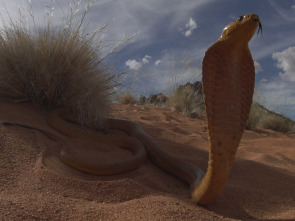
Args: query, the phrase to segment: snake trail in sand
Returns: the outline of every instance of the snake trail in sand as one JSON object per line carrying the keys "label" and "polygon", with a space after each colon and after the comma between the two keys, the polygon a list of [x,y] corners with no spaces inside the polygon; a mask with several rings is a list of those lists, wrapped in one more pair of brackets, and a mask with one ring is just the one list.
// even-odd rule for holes
{"label": "snake trail in sand", "polygon": [[[108,128],[118,129],[126,132],[131,136],[125,135],[113,137],[109,135],[98,134],[93,132],[86,132],[77,125],[67,122],[67,115],[63,109],[58,109],[49,114],[48,119],[48,124],[58,131],[69,136],[76,137],[91,141],[115,145],[128,149],[134,152],[134,156],[129,159],[114,163],[103,165],[100,162],[94,163],[85,162],[76,155],[72,153],[71,148],[66,145],[63,146],[60,152],[60,157],[62,161],[72,167],[85,172],[100,175],[114,174],[129,171],[138,167],[144,162],[146,151],[148,156],[156,165],[190,184],[192,193],[192,197],[198,204],[205,205],[214,202],[224,187],[227,181],[233,165],[234,158],[246,125],[252,101],[255,79],[254,63],[249,49],[248,44],[258,27],[258,32],[263,30],[258,16],[254,14],[249,14],[238,17],[240,18],[225,27],[220,38],[208,49],[203,60],[203,87],[208,126],[209,140],[209,159],[208,168],[206,174],[196,166],[179,160],[166,152],[147,134],[144,131],[139,124],[129,121],[113,119],[107,119]],[[60,139],[52,137],[58,141]]]}

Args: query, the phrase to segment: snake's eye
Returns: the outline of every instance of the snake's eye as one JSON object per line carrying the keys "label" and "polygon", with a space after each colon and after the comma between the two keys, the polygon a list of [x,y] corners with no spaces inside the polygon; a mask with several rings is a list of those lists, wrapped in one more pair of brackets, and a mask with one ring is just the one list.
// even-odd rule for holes
{"label": "snake's eye", "polygon": [[243,20],[244,16],[242,15],[243,16],[239,16],[237,19],[237,21],[241,22]]}

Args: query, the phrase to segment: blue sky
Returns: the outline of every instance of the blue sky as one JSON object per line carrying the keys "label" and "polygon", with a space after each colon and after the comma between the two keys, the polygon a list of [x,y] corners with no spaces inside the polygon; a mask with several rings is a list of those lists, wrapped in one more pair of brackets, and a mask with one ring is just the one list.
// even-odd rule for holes
{"label": "blue sky", "polygon": [[[255,13],[259,15],[263,28],[263,35],[255,35],[251,41],[250,46],[256,69],[256,98],[270,109],[281,112],[295,120],[295,0],[250,0],[244,1],[236,0],[123,0],[99,0],[89,9],[85,24],[89,25],[90,31],[97,27],[108,24],[108,28],[103,32],[104,46],[105,51],[116,46],[125,38],[134,37],[122,46],[120,51],[109,58],[108,62],[114,64],[119,71],[126,72],[122,79],[123,83],[123,90],[132,92],[135,96],[163,92],[168,94],[179,84],[191,81],[201,80],[201,63],[206,49],[218,39],[224,27],[239,16],[248,13]],[[44,17],[44,9],[48,10],[54,6],[53,16],[58,23],[59,17],[66,14],[70,0],[31,0],[34,17]],[[11,14],[16,13],[17,5],[27,5],[27,1],[13,0],[1,0]],[[82,6],[88,1],[82,1]]]}

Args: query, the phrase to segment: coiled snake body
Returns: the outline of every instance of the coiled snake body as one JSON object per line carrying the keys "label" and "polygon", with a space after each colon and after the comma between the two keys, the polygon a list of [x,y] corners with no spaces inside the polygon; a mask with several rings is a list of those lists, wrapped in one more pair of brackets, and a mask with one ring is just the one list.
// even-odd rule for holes
{"label": "coiled snake body", "polygon": [[110,163],[105,165],[89,163],[82,160],[76,155],[71,153],[71,148],[66,146],[61,149],[60,156],[61,160],[65,163],[79,170],[98,175],[105,175],[125,172],[136,168],[144,162],[146,154],[145,149],[149,157],[154,163],[165,170],[190,184],[192,193],[193,200],[200,204],[205,205],[214,202],[224,187],[226,183],[231,170],[236,152],[244,130],[251,106],[255,79],[254,63],[248,45],[258,26],[261,31],[262,27],[258,16],[254,14],[248,14],[239,17],[237,20],[225,27],[220,38],[206,51],[203,63],[203,87],[209,135],[209,162],[206,174],[199,168],[191,164],[179,160],[165,152],[150,136],[143,131],[139,124],[129,121],[110,119],[107,122],[110,128],[126,131],[130,135],[113,137],[107,135],[84,131],[67,122],[67,117],[63,109],[58,109],[49,114],[48,121],[49,125],[55,129],[66,135],[103,143],[116,145],[131,150],[135,155],[131,158],[120,162]]}

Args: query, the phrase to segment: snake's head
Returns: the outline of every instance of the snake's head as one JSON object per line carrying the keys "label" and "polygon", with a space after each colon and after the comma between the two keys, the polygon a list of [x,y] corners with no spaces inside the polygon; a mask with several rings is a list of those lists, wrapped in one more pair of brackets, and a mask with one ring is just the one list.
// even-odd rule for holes
{"label": "snake's head", "polygon": [[247,43],[250,41],[254,34],[257,28],[259,28],[257,32],[261,31],[262,33],[262,26],[258,15],[254,14],[244,14],[246,15],[239,16],[236,20],[225,27],[219,40],[222,40],[231,39],[239,41],[243,41]]}

